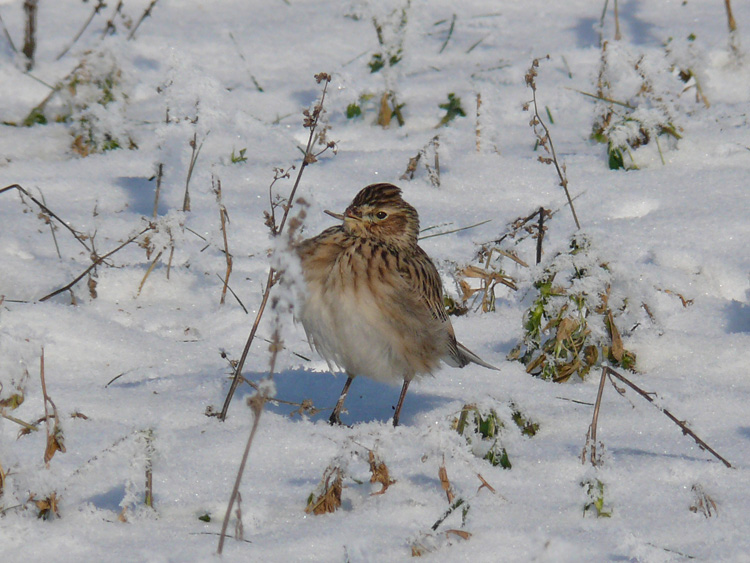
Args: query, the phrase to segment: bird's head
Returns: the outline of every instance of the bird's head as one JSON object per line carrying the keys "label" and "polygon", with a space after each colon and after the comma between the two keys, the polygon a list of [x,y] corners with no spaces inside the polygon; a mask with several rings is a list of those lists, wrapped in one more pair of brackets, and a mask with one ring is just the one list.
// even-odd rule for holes
{"label": "bird's head", "polygon": [[402,199],[400,189],[392,184],[382,183],[367,186],[359,192],[343,214],[338,214],[326,211],[330,215],[339,219],[343,220],[346,231],[355,236],[366,238],[372,238],[389,245],[397,247],[411,247],[416,246],[419,232],[419,220],[417,210]]}

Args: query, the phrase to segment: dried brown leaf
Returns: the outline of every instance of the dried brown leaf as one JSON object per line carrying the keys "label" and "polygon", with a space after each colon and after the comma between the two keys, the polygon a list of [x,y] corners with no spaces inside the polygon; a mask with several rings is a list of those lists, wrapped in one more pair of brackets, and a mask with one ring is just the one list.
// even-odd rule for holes
{"label": "dried brown leaf", "polygon": [[487,488],[488,490],[494,494],[496,494],[496,490],[485,480],[481,474],[477,474],[478,477],[482,484],[481,484],[477,490],[477,494],[482,488]]}
{"label": "dried brown leaf", "polygon": [[691,490],[693,491],[695,499],[693,503],[690,507],[690,511],[696,513],[701,513],[704,517],[708,518],[719,515],[716,502],[706,493],[700,484],[693,485]]}
{"label": "dried brown leaf", "polygon": [[447,475],[447,470],[444,464],[442,464],[439,469],[439,477],[442,487],[446,494],[449,504],[453,503],[455,496],[452,490],[451,484]]}
{"label": "dried brown leaf", "polygon": [[558,323],[555,339],[558,344],[566,340],[568,340],[575,331],[579,326],[579,321],[573,318],[569,317],[565,317]]}
{"label": "dried brown leaf", "polygon": [[41,499],[36,499],[32,493],[28,500],[33,502],[39,511],[37,517],[46,520],[52,517],[59,517],[58,503],[59,499],[54,491],[48,497]]}
{"label": "dried brown leaf", "polygon": [[44,458],[45,464],[48,464],[58,450],[59,451],[64,454],[66,451],[64,443],[64,437],[62,431],[59,426],[55,425],[53,432],[48,435]]}
{"label": "dried brown leaf", "polygon": [[611,310],[608,309],[606,318],[607,320],[607,324],[610,334],[612,344],[611,349],[612,356],[619,362],[621,361],[623,357],[624,349],[621,336],[615,324]]}
{"label": "dried brown leaf", "polygon": [[19,407],[24,401],[24,396],[22,392],[20,392],[12,395],[7,398],[0,401],[0,408],[5,408],[7,407],[13,410]]}
{"label": "dried brown leaf", "polygon": [[386,91],[383,94],[380,104],[380,108],[377,121],[378,125],[380,125],[384,128],[388,128],[390,125],[392,117],[392,110],[389,103],[390,97],[390,93]]}
{"label": "dried brown leaf", "polygon": [[[305,513],[317,515],[335,512],[341,505],[341,498],[343,487],[343,476],[340,468],[336,467],[326,475],[324,491],[318,498],[311,501],[305,509]],[[333,476],[333,482],[330,481]]]}
{"label": "dried brown leaf", "polygon": [[368,450],[368,458],[371,474],[370,483],[382,483],[382,490],[372,493],[372,495],[381,495],[385,493],[389,486],[395,482],[395,480],[390,479],[389,472],[387,465],[377,457],[372,450]]}
{"label": "dried brown leaf", "polygon": [[446,536],[449,536],[451,534],[458,536],[463,539],[466,540],[471,539],[469,538],[473,535],[471,533],[463,530],[457,529],[450,529],[445,531]]}

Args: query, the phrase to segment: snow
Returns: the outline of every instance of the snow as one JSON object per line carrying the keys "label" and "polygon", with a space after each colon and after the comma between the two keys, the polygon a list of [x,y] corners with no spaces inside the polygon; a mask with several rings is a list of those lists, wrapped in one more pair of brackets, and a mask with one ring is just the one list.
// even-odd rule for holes
{"label": "snow", "polygon": [[[160,0],[129,42],[126,21],[136,22],[150,1],[125,2],[115,35],[101,39],[115,3],[103,10],[65,57],[56,60],[92,11],[92,2],[40,2],[36,67],[24,75],[24,62],[0,36],[0,189],[17,183],[77,231],[102,256],[152,224],[149,240],[127,245],[96,268],[95,298],[85,278],[70,291],[40,302],[91,265],[90,251],[58,224],[53,237],[36,204],[14,188],[0,194],[0,398],[3,414],[32,424],[45,415],[39,365],[43,348],[46,391],[56,406],[66,448],[44,465],[45,425],[25,436],[10,418],[0,418],[0,470],[6,475],[0,503],[0,558],[4,561],[203,561],[214,558],[229,497],[252,423],[249,385],[240,385],[224,423],[204,412],[221,408],[229,386],[230,362],[239,358],[257,312],[271,264],[289,269],[287,284],[275,286],[280,303],[265,312],[244,368],[245,377],[259,383],[269,370],[269,339],[277,326],[284,344],[266,391],[294,404],[310,398],[319,414],[291,414],[299,406],[270,404],[263,410],[240,488],[243,541],[228,538],[221,558],[230,561],[401,561],[417,550],[429,561],[747,561],[750,550],[750,378],[750,222],[748,218],[750,58],[731,52],[724,8],[717,2],[619,2],[622,39],[616,43],[611,1],[600,32],[602,3],[583,2],[385,1],[296,0],[269,2]],[[300,292],[298,264],[281,253],[288,241],[273,240],[264,222],[275,168],[297,167],[272,190],[286,198],[299,169],[308,133],[301,116],[320,97],[319,71],[332,76],[325,102],[328,137],[339,145],[304,170],[298,193],[307,203],[303,237],[335,224],[322,210],[343,211],[360,188],[374,182],[399,184],[430,234],[490,220],[474,228],[423,240],[453,298],[457,298],[456,271],[476,262],[479,246],[504,235],[510,223],[543,207],[557,212],[547,223],[543,265],[526,269],[504,257],[501,267],[518,282],[518,292],[497,286],[496,311],[483,313],[476,302],[465,316],[451,317],[460,342],[501,370],[444,368],[410,387],[398,429],[389,424],[399,388],[357,377],[347,398],[344,428],[326,424],[345,379],[331,376],[289,311]],[[637,373],[622,372],[733,464],[728,469],[635,392],[605,387],[598,428],[600,466],[580,463],[599,383],[599,369],[561,385],[532,377],[506,355],[524,338],[523,315],[534,299],[532,276],[567,248],[575,227],[554,167],[541,164],[525,105],[532,96],[523,79],[534,57],[547,56],[538,69],[537,100],[568,178],[581,226],[607,268],[617,308],[629,308],[620,330],[625,348],[637,354]],[[612,50],[606,77],[614,100],[642,105],[632,115],[653,133],[667,114],[682,136],[630,149],[637,170],[609,170],[606,145],[589,139],[604,106],[584,93],[596,94],[601,60],[600,33]],[[93,82],[50,102],[48,125],[13,127],[85,58],[120,67],[114,102],[100,106]],[[464,404],[497,411],[512,469],[493,467],[452,427]],[[73,115],[87,117],[97,140],[116,137],[123,148],[82,156],[73,149],[75,123],[54,121],[66,104],[80,104]],[[306,514],[305,505],[329,466],[343,470],[342,507],[328,515]],[[422,160],[412,180],[400,179],[410,160],[439,133],[440,187],[433,186]],[[248,313],[231,294],[219,305],[226,265],[214,180],[221,182],[233,268],[229,283]],[[404,127],[373,125],[386,86],[403,106]],[[17,48],[23,42],[23,2],[1,0],[0,14]],[[369,451],[386,464],[393,482],[382,495],[370,480]],[[586,510],[586,483],[603,483],[605,518]],[[750,6],[734,2],[741,48],[750,48]],[[503,247],[533,266],[536,240],[506,239]],[[450,92],[460,98],[465,115],[436,130]],[[462,505],[433,530],[450,505],[438,474],[442,466]],[[372,74],[367,64],[375,53],[393,54],[401,47],[401,61]],[[710,106],[696,98],[695,82],[682,83],[669,68],[690,66]],[[540,427],[535,437],[524,436],[511,419],[514,408]],[[59,516],[39,520],[37,503],[55,493]],[[647,101],[633,62],[640,59],[654,91]],[[706,493],[712,516],[691,510],[698,498],[693,486]],[[163,173],[157,218],[152,217],[158,163]],[[153,509],[144,503],[148,467],[153,477]],[[364,116],[347,120],[346,107],[361,102]],[[21,390],[26,400],[15,410],[5,401]],[[476,94],[481,94],[479,151],[476,136]],[[190,160],[190,211],[182,211]],[[383,24],[383,45],[379,44],[372,18]],[[581,288],[599,292],[603,279]],[[235,536],[237,514],[227,528]]]}

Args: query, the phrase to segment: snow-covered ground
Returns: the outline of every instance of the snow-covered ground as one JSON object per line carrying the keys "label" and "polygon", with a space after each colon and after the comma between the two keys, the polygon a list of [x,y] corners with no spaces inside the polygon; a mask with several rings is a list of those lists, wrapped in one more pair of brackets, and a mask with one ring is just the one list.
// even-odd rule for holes
{"label": "snow-covered ground", "polygon": [[[252,423],[249,385],[240,386],[224,423],[204,413],[221,407],[230,384],[231,360],[238,360],[259,306],[274,244],[263,221],[275,168],[298,167],[272,189],[286,197],[296,176],[307,134],[301,113],[321,96],[315,73],[330,72],[325,119],[336,146],[304,171],[298,193],[308,204],[303,235],[312,235],[335,223],[323,210],[342,211],[361,187],[376,182],[395,182],[418,211],[426,235],[485,222],[473,228],[422,240],[453,298],[458,298],[457,272],[474,264],[479,247],[508,233],[510,223],[543,207],[555,211],[544,239],[544,260],[566,250],[576,228],[553,166],[544,165],[524,106],[532,97],[524,78],[534,58],[549,55],[538,67],[537,101],[566,174],[582,228],[611,277],[612,295],[631,311],[617,316],[625,348],[637,355],[637,374],[620,369],[731,463],[729,469],[636,393],[606,386],[599,416],[600,465],[580,463],[601,371],[560,384],[529,376],[523,364],[505,358],[524,336],[524,314],[535,297],[532,281],[539,270],[501,261],[520,289],[498,288],[495,311],[482,313],[478,300],[452,322],[461,342],[501,370],[446,368],[411,386],[398,429],[389,422],[399,389],[358,378],[347,400],[346,428],[326,424],[345,379],[330,374],[288,312],[266,311],[257,334],[269,339],[277,322],[286,348],[277,356],[276,397],[296,404],[310,398],[320,414],[300,416],[292,404],[268,405],[263,412],[240,489],[242,541],[228,538],[222,558],[232,561],[399,561],[418,553],[433,561],[749,561],[750,548],[750,219],[750,135],[750,5],[734,0],[737,52],[732,51],[723,3],[704,0],[618,3],[621,39],[616,41],[612,1],[599,28],[604,2],[506,2],[274,0],[160,0],[129,41],[128,35],[150,1],[125,2],[113,35],[101,39],[116,2],[101,10],[66,55],[56,60],[88,18],[94,2],[39,2],[37,61],[29,74],[3,33],[0,53],[0,189],[17,183],[84,238],[55,223],[54,237],[37,204],[13,188],[0,194],[0,471],[0,561],[205,561],[214,557],[229,496]],[[504,469],[480,458],[452,427],[465,403],[495,411],[504,425],[499,437],[513,468]],[[615,144],[647,130],[649,143],[620,152],[637,170],[610,170],[606,145],[589,139],[608,107],[630,117],[608,131]],[[45,466],[46,424],[19,438],[20,422],[35,423],[46,414],[40,363],[43,349],[46,392],[56,407],[64,446]],[[325,515],[306,514],[305,507],[329,467],[342,473],[341,508]],[[23,43],[23,1],[1,0],[0,15],[18,50]],[[151,225],[155,228],[117,252],[69,290],[40,302],[91,266],[91,249],[102,256]],[[225,304],[220,304],[226,261],[216,194],[218,181],[228,215],[227,242],[234,263]],[[243,375],[259,381],[269,370],[268,343],[255,339]],[[400,179],[409,161],[437,135],[441,185],[433,185],[424,163],[434,167],[434,148],[428,147],[411,180]],[[384,128],[375,123],[383,92],[393,91],[405,123]],[[506,239],[501,246],[533,265],[536,241]],[[387,465],[393,485],[370,484],[369,452]],[[16,127],[61,82],[65,84],[42,109],[48,124]],[[437,128],[450,94],[460,98],[464,114]],[[540,426],[535,437],[525,436],[511,420],[514,409]],[[451,512],[439,474],[442,467],[461,506]],[[191,159],[197,154],[189,181],[191,211],[182,212]],[[144,503],[148,467],[152,473],[153,509]],[[153,212],[158,164],[162,164],[158,217]],[[58,515],[38,519],[46,501],[54,500]],[[608,518],[583,508],[600,497]],[[99,148],[115,140],[121,149],[89,153],[89,140]],[[358,103],[363,115],[347,119],[349,105]],[[371,73],[378,52],[386,66]],[[611,102],[594,99],[600,85]],[[659,135],[666,124],[681,136]],[[237,513],[228,526],[237,535]]]}

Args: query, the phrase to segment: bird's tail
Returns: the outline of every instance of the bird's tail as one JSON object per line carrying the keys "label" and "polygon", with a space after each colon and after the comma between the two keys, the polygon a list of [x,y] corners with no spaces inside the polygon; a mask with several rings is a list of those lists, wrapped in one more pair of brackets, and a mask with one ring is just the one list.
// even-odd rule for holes
{"label": "bird's tail", "polygon": [[486,368],[499,371],[500,369],[486,362],[459,342],[456,342],[456,349],[450,351],[453,352],[444,359],[449,365],[462,368],[471,363],[477,364]]}

